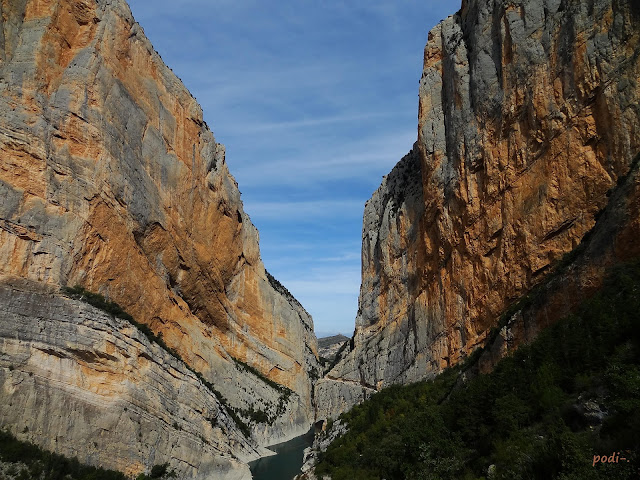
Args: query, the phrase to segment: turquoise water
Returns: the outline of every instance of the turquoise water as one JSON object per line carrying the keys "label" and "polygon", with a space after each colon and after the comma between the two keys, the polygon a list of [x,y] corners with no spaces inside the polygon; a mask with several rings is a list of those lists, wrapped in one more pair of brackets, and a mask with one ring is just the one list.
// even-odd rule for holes
{"label": "turquoise water", "polygon": [[306,434],[283,443],[268,447],[271,450],[277,453],[277,455],[259,459],[249,464],[254,480],[291,480],[299,473],[303,462],[303,450],[311,445],[314,437],[313,429]]}

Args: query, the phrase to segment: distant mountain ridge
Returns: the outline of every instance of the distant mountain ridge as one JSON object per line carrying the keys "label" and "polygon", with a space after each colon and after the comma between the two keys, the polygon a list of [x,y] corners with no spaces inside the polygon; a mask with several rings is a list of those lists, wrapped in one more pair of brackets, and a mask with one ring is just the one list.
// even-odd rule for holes
{"label": "distant mountain ridge", "polygon": [[318,349],[326,348],[332,346],[336,344],[342,344],[350,338],[343,335],[339,334],[335,335],[326,337],[318,338]]}
{"label": "distant mountain ridge", "polygon": [[318,353],[321,364],[323,368],[323,373],[325,373],[331,369],[339,360],[347,349],[350,339],[343,335],[336,335],[334,336],[326,337],[318,339]]}

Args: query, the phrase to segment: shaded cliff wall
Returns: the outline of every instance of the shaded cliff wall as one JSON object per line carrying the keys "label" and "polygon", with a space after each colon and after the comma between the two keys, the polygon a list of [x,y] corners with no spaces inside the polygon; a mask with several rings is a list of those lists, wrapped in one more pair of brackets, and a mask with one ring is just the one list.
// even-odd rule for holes
{"label": "shaded cliff wall", "polygon": [[[140,322],[146,323],[239,409],[256,408],[278,418],[254,427],[256,439],[287,438],[306,431],[313,420],[310,372],[317,368],[317,350],[312,320],[298,302],[278,291],[266,275],[259,252],[257,231],[243,210],[238,187],[226,164],[224,150],[204,123],[200,106],[154,50],[123,0],[0,0],[0,231],[0,276],[24,278],[55,286],[78,284],[119,303]],[[284,412],[277,407],[282,395],[234,360],[244,361],[272,380],[291,389]]]}
{"label": "shaded cliff wall", "polygon": [[532,0],[508,1],[465,0],[460,11],[434,28],[429,35],[419,93],[418,139],[413,151],[420,159],[418,177],[422,186],[420,206],[402,187],[389,188],[388,178],[364,208],[362,284],[352,352],[317,385],[319,403],[318,417],[335,416],[343,407],[385,385],[424,379],[459,361],[485,341],[504,309],[546,278],[563,255],[577,246],[595,223],[595,217],[608,204],[611,188],[628,172],[634,156],[640,151],[640,59],[640,10],[632,0]]}

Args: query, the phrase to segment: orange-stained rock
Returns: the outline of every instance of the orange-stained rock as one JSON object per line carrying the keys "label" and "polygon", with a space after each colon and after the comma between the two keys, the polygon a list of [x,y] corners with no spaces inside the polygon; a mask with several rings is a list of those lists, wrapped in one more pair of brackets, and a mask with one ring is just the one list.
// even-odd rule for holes
{"label": "orange-stained rock", "polygon": [[[237,410],[264,410],[272,419],[272,424],[253,424],[253,435],[260,442],[289,438],[307,431],[313,420],[310,373],[317,369],[317,349],[312,320],[299,303],[269,279],[260,258],[257,231],[244,211],[237,186],[226,165],[224,147],[217,143],[204,121],[200,106],[154,50],[123,0],[28,0],[20,2],[0,1],[0,276],[25,278],[58,287],[77,284],[117,302],[139,322],[146,323],[223,394]],[[249,364],[268,378],[294,391],[279,410],[281,393],[236,362]]]}
{"label": "orange-stained rock", "polygon": [[[412,151],[385,179],[365,208],[363,229],[362,284],[352,351],[317,385],[318,417],[336,416],[344,406],[383,386],[428,378],[463,359],[484,342],[506,308],[544,280],[564,254],[575,248],[595,224],[597,215],[610,203],[610,191],[627,172],[640,148],[640,28],[640,12],[634,1],[597,0],[592,2],[464,0],[460,11],[434,28],[429,35],[419,93],[418,138]],[[638,222],[632,210],[628,222]]]}

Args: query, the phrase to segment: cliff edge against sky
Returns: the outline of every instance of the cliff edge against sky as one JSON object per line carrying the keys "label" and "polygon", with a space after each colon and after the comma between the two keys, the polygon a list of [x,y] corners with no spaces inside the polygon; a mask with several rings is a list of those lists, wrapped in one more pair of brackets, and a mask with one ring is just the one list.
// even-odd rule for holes
{"label": "cliff edge against sky", "polygon": [[[506,308],[547,279],[563,256],[581,244],[613,197],[614,188],[626,178],[632,184],[620,206],[617,228],[601,234],[599,253],[615,248],[602,264],[639,253],[633,234],[637,226],[635,175],[631,163],[640,150],[640,29],[640,9],[634,1],[595,0],[584,2],[565,0],[464,0],[460,11],[434,28],[429,35],[419,93],[418,138],[411,152],[395,167],[365,206],[362,253],[362,282],[356,326],[350,353],[317,384],[318,418],[333,417],[384,386],[426,379],[461,361],[476,348],[485,344]],[[602,279],[595,264],[571,280],[563,305],[573,303],[572,295],[585,295]],[[519,338],[530,338],[560,312],[558,297],[545,320],[537,313]]]}
{"label": "cliff edge against sky", "polygon": [[[488,371],[499,357],[527,341],[599,287],[605,267],[639,255],[640,49],[640,8],[634,0],[464,0],[461,10],[430,31],[420,82],[417,141],[366,204],[363,223],[362,282],[354,336],[325,377],[313,385],[320,371],[312,319],[282,285],[264,270],[258,247],[258,233],[243,209],[238,187],[226,164],[224,151],[204,122],[200,106],[154,50],[123,0],[0,0],[0,304],[0,423],[19,437],[93,465],[102,465],[135,475],[163,462],[187,478],[249,479],[248,461],[265,453],[263,446],[304,433],[316,419],[334,417],[383,387],[430,378],[486,346],[477,370]],[[121,305],[138,323],[113,317],[84,303],[91,291]],[[508,308],[538,288],[535,298],[513,310]],[[63,287],[83,287],[76,296]]]}
{"label": "cliff edge against sky", "polygon": [[[0,282],[12,286],[18,278],[47,288],[54,304],[60,301],[59,287],[79,285],[120,304],[136,321],[146,325],[220,393],[249,426],[255,443],[263,444],[305,433],[313,421],[312,380],[318,366],[312,318],[263,267],[258,246],[258,233],[243,209],[238,188],[225,163],[225,152],[204,122],[199,104],[156,53],[124,0],[24,0],[0,3],[0,273]],[[28,397],[14,397],[11,385],[37,367],[60,364],[60,350],[44,345],[49,340],[3,327],[1,385],[3,424],[17,426],[19,417],[32,414],[39,420],[19,437],[46,444],[46,418],[59,414],[60,403],[29,404]],[[71,380],[73,388],[66,393],[53,374],[36,374],[42,389],[57,390],[59,403],[83,391],[99,392],[106,381],[101,374],[102,357]],[[126,445],[99,459],[121,468],[124,457],[142,469],[154,460]],[[81,428],[69,430],[56,449],[63,453],[81,452],[76,448],[93,440]],[[156,460],[178,460],[187,447],[179,440],[167,450],[158,449]],[[49,328],[61,320],[43,306],[40,313],[35,306],[26,310]],[[84,362],[75,355],[77,337],[71,335],[63,346],[68,363]],[[106,431],[118,427],[96,410],[95,417],[84,416],[88,429],[98,421]],[[128,355],[105,339],[108,355]],[[0,315],[2,325],[13,322],[13,313],[3,308]],[[13,296],[29,298],[24,289],[14,289]],[[136,384],[138,377],[125,375],[121,381]],[[80,457],[94,463],[97,458],[87,454]],[[19,351],[10,346],[19,339],[22,343]],[[21,301],[13,297],[14,308]]]}

